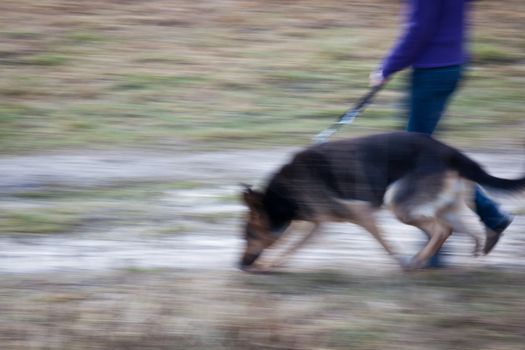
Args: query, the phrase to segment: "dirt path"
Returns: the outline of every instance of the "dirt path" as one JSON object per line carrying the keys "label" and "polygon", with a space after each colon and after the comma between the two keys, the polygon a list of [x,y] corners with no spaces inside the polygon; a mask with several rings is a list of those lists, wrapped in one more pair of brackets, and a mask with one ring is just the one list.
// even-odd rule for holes
{"label": "dirt path", "polygon": [[[20,199],[11,195],[19,191],[55,186],[70,186],[92,188],[127,181],[199,181],[205,184],[204,188],[174,190],[168,191],[154,204],[156,212],[183,217],[190,214],[215,215],[217,220],[185,219],[193,230],[170,235],[150,235],[154,222],[138,225],[122,225],[106,230],[86,230],[80,233],[42,236],[16,236],[0,237],[0,273],[27,273],[72,270],[99,271],[113,269],[132,268],[229,269],[234,268],[242,243],[239,239],[239,216],[243,209],[237,202],[224,203],[218,199],[226,196],[235,197],[239,182],[259,183],[292,153],[293,149],[272,149],[220,152],[175,154],[152,152],[105,152],[82,154],[63,154],[8,157],[0,158],[2,172],[0,209],[20,205]],[[294,268],[367,268],[371,269],[394,268],[389,258],[367,234],[349,225],[328,225],[316,244],[298,254],[290,265]],[[525,222],[523,199],[505,200],[505,208],[521,213],[491,256],[475,259],[470,256],[471,242],[462,236],[453,237],[448,247],[451,263],[461,265],[484,264],[490,267],[525,268]],[[387,213],[381,213],[379,219],[389,238],[409,255],[419,247],[421,235],[414,229],[401,225]],[[520,154],[472,153],[474,157],[485,165],[494,174],[513,177],[519,173],[523,159]]]}
{"label": "dirt path", "polygon": [[291,149],[274,149],[267,151],[241,151],[194,153],[175,153],[144,151],[105,152],[91,152],[79,154],[60,154],[6,157],[0,158],[0,167],[2,174],[0,181],[0,191],[5,194],[25,188],[51,185],[80,186],[101,186],[112,182],[133,180],[146,181],[177,180],[181,181],[194,180],[207,180],[223,183],[230,183],[236,180],[250,180],[260,177],[261,172],[266,172],[281,163],[290,153]]}

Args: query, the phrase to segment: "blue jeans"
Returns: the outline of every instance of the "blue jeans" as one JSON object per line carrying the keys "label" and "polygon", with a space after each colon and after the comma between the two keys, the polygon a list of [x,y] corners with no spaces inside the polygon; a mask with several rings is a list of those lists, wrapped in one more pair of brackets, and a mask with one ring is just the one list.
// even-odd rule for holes
{"label": "blue jeans", "polygon": [[450,66],[450,67],[423,69],[413,69],[411,77],[409,103],[409,118],[407,127],[407,131],[432,134],[436,128],[443,114],[447,104],[450,98],[458,86],[462,75],[462,66]]}
{"label": "blue jeans", "polygon": [[[413,69],[410,79],[409,116],[407,131],[432,134],[436,128],[444,112],[450,98],[458,86],[462,76],[463,67],[459,65],[453,66],[435,68]],[[475,210],[481,221],[489,228],[494,229],[505,220],[504,215],[500,212],[498,204],[493,201],[482,190],[478,185],[475,195]],[[439,254],[432,259],[439,265]],[[429,265],[434,266],[432,260]]]}

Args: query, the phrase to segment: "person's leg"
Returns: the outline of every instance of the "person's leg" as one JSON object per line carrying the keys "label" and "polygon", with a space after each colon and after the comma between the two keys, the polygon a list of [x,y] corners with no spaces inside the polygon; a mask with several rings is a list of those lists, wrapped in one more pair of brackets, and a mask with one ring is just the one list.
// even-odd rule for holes
{"label": "person's leg", "polygon": [[481,187],[477,186],[475,194],[475,209],[476,213],[480,216],[481,221],[488,227],[497,227],[501,221],[500,212],[498,204],[488,197]]}
{"label": "person's leg", "polygon": [[[428,134],[432,134],[436,128],[442,116],[448,101],[458,85],[461,77],[461,66],[454,66],[434,69],[414,69],[411,78],[409,105],[409,118],[406,130],[412,132],[419,132]],[[437,253],[433,255],[427,263],[427,267],[439,267],[444,266],[442,254],[446,249],[442,247]]]}
{"label": "person's leg", "polygon": [[453,66],[449,67],[428,69],[414,69],[411,78],[409,114],[409,118],[406,131],[432,134],[436,128],[442,116],[448,101],[458,85],[461,75],[461,66]]}

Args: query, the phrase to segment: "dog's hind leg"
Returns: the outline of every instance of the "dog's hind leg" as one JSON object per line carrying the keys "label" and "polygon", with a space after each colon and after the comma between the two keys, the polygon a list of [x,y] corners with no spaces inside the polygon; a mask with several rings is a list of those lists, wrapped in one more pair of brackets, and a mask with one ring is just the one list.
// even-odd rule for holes
{"label": "dog's hind leg", "polygon": [[[481,254],[483,246],[482,241],[483,229],[480,224],[480,223],[473,220],[472,213],[468,210],[466,205],[458,204],[443,212],[439,216],[441,220],[445,222],[452,228],[453,232],[464,233],[471,237],[474,243],[473,255],[478,256]],[[465,222],[465,218],[470,218],[469,223]]]}
{"label": "dog's hind leg", "polygon": [[426,245],[404,266],[404,268],[411,269],[415,269],[423,267],[428,260],[434,255],[436,254],[446,240],[452,233],[452,229],[442,223],[436,217],[431,219],[411,222],[410,224],[423,230],[430,238]]}
{"label": "dog's hind leg", "polygon": [[461,190],[461,183],[457,174],[452,172],[440,172],[429,175],[423,176],[417,173],[411,174],[399,180],[390,187],[385,196],[385,202],[399,220],[406,224],[420,228],[429,238],[427,244],[406,264],[405,268],[418,268],[423,266],[427,260],[435,254],[450,235],[454,226],[448,220],[444,220],[441,214],[452,210],[458,201]]}

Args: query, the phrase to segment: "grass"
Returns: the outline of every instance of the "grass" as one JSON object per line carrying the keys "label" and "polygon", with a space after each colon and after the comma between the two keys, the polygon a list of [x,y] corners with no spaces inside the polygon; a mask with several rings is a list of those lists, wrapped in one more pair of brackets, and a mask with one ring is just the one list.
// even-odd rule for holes
{"label": "grass", "polygon": [[517,63],[521,60],[520,56],[513,51],[509,51],[508,48],[488,43],[477,42],[472,46],[473,62],[475,63],[484,65],[485,64],[492,64],[496,65],[501,64]]}
{"label": "grass", "polygon": [[207,205],[216,203],[217,207],[211,207],[208,211],[195,213],[191,210],[202,204],[198,201],[190,205],[180,202],[178,194],[198,191],[215,190],[207,184],[188,180],[172,182],[120,182],[112,185],[93,187],[70,187],[62,186],[41,188],[16,192],[5,202],[0,218],[0,235],[16,236],[38,234],[52,234],[84,232],[108,231],[116,227],[131,227],[145,225],[148,229],[143,231],[164,234],[188,234],[196,230],[195,226],[205,223],[219,224],[237,217],[237,213],[221,212],[220,204],[236,202],[237,196],[226,194],[211,194],[206,200]]}
{"label": "grass", "polygon": [[15,198],[42,200],[48,200],[52,199],[59,200],[76,200],[80,201],[92,199],[108,200],[117,199],[127,200],[138,199],[143,200],[161,195],[167,191],[180,190],[191,190],[200,188],[204,185],[198,181],[154,182],[136,182],[130,181],[128,182],[122,181],[112,185],[93,188],[71,187],[61,186],[44,188],[33,190],[19,191],[14,194]]}
{"label": "grass", "polygon": [[[175,7],[163,0],[146,2],[63,5],[59,0],[31,1],[5,3],[6,18],[0,27],[0,40],[5,44],[0,53],[0,148],[4,153],[65,148],[185,145],[196,148],[229,148],[262,147],[278,144],[303,144],[338,116],[366,91],[368,72],[376,66],[397,36],[399,5],[384,0],[356,1],[349,5],[336,1],[317,3],[305,0],[276,4],[254,2],[250,7],[240,0],[219,3],[203,17],[200,2],[183,1]],[[461,145],[514,147],[522,132],[521,107],[522,58],[525,52],[520,0],[512,0],[504,10],[486,1],[477,4],[473,20],[473,64],[464,87],[454,100],[443,128],[448,139]],[[403,75],[392,81],[366,113],[339,136],[352,136],[402,127],[404,121],[396,118],[405,86]],[[22,11],[23,6],[36,6],[35,11]]]}
{"label": "grass", "polygon": [[[282,273],[271,275],[251,275],[233,271],[193,273],[173,270],[131,268],[117,272],[93,275],[62,274],[58,276],[16,276],[0,280],[2,314],[0,318],[11,322],[0,322],[0,339],[6,350],[27,348],[31,344],[58,349],[97,349],[292,349],[422,349],[521,349],[524,339],[523,328],[525,324],[522,289],[525,285],[525,278],[521,272],[452,271],[422,272],[407,275],[399,273],[388,275],[332,271]],[[47,282],[52,277],[56,283]]]}
{"label": "grass", "polygon": [[80,224],[80,219],[77,213],[65,210],[47,209],[43,210],[24,210],[3,212],[0,218],[0,234],[4,235],[37,234],[72,233]]}
{"label": "grass", "polygon": [[19,64],[25,65],[48,66],[58,66],[63,65],[68,62],[69,58],[67,56],[58,54],[50,53],[45,53],[41,54],[35,55],[23,60],[19,60]]}

